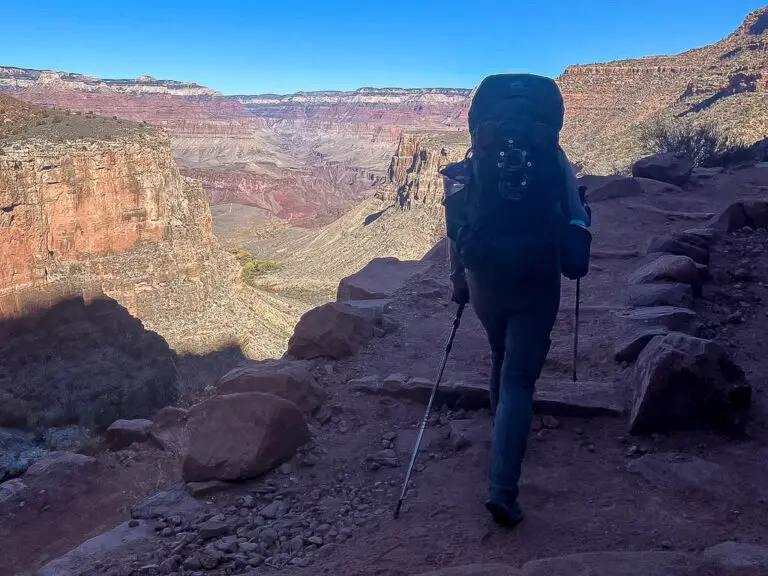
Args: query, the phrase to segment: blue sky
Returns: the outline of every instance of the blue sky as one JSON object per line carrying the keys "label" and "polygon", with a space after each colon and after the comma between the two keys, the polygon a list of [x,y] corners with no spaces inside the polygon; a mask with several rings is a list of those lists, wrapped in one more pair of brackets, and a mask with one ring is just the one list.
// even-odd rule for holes
{"label": "blue sky", "polygon": [[716,41],[734,30],[749,12],[763,5],[762,1],[734,0],[581,0],[387,0],[247,1],[44,0],[28,0],[5,4],[0,21],[0,64],[78,72],[103,77],[134,77],[147,74],[160,78],[194,81],[229,94],[285,93],[299,90],[354,89],[361,86],[442,87],[472,87],[488,73],[520,71],[557,76],[566,65],[681,51]]}

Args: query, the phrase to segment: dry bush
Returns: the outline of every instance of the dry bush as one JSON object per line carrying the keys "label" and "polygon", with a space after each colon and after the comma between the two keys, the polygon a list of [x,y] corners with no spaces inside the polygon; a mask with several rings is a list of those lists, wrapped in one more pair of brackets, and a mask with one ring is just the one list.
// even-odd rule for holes
{"label": "dry bush", "polygon": [[664,153],[671,153],[685,156],[690,159],[694,166],[711,166],[722,165],[736,161],[749,155],[749,148],[731,134],[723,127],[714,122],[694,123],[690,121],[657,119],[643,128],[640,133],[640,143],[648,154]]}

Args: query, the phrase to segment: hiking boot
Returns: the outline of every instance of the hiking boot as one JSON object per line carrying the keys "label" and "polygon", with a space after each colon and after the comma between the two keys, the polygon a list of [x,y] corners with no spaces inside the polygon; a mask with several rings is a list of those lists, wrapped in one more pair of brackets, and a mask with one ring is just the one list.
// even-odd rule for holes
{"label": "hiking boot", "polygon": [[511,506],[494,500],[487,500],[486,507],[491,514],[495,522],[501,526],[513,528],[519,524],[524,518],[524,514],[518,502],[514,502]]}

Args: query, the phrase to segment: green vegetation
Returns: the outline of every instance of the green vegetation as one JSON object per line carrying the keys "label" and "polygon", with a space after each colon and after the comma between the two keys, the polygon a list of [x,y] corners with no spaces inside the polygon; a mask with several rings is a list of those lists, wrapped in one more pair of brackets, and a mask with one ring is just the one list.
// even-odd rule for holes
{"label": "green vegetation", "polygon": [[251,283],[257,278],[277,268],[277,260],[265,260],[257,259],[249,250],[234,248],[231,251],[242,267],[242,277],[247,283]]}
{"label": "green vegetation", "polygon": [[714,122],[708,122],[696,123],[682,119],[670,120],[658,119],[643,128],[640,134],[640,142],[647,153],[670,153],[683,155],[689,158],[695,166],[714,166],[726,164],[746,159],[748,147],[736,138],[724,127]]}

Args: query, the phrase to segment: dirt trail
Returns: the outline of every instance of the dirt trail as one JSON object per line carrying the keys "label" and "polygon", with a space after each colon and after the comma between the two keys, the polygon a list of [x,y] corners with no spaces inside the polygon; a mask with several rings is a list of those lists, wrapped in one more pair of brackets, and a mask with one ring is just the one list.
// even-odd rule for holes
{"label": "dirt trail", "polygon": [[[768,517],[768,426],[766,334],[768,330],[768,234],[736,234],[715,247],[711,270],[734,270],[746,256],[755,266],[753,279],[738,286],[708,286],[696,307],[702,319],[716,327],[712,335],[731,349],[755,386],[755,412],[748,441],[736,442],[703,432],[632,439],[625,418],[559,418],[552,429],[533,432],[524,469],[521,498],[528,519],[512,532],[493,527],[483,507],[489,451],[490,418],[486,411],[436,414],[426,438],[402,517],[396,521],[391,516],[423,407],[419,404],[353,393],[345,383],[351,378],[398,373],[411,377],[433,378],[455,309],[449,301],[446,264],[442,262],[405,288],[392,302],[392,314],[401,326],[397,332],[375,341],[358,355],[344,362],[316,362],[315,374],[329,393],[333,417],[314,422],[316,464],[300,466],[298,461],[263,478],[210,498],[210,511],[237,511],[249,492],[265,503],[279,497],[291,504],[291,514],[310,529],[321,522],[330,526],[326,544],[313,553],[311,566],[285,566],[280,573],[302,575],[416,575],[436,567],[496,561],[516,567],[531,559],[588,551],[671,550],[693,553],[727,540],[768,544],[764,518]],[[696,227],[701,223],[636,208],[641,203],[676,212],[717,212],[735,199],[764,196],[768,169],[748,169],[691,185],[682,195],[606,201],[594,204],[596,258],[593,271],[584,282],[580,378],[630,384],[631,370],[614,362],[611,350],[617,333],[614,310],[623,308],[624,278],[640,262],[650,235]],[[102,470],[106,482],[67,506],[45,513],[27,506],[0,535],[5,574],[22,574],[96,532],[96,523],[118,522],[120,514],[106,514],[89,522],[66,523],[67,518],[93,518],[86,511],[114,506],[114,486],[127,487],[138,470],[118,465]],[[481,327],[471,311],[462,325],[446,373],[446,381],[485,382],[490,354]],[[684,452],[713,464],[714,477],[648,479],[627,469],[634,454]],[[571,371],[573,283],[565,283],[560,313],[543,378],[567,378]],[[397,436],[393,444],[401,465],[371,470],[370,460],[386,443],[383,437]],[[458,421],[469,427],[469,446],[456,452],[445,436]],[[737,308],[743,312],[743,323],[723,323]],[[241,574],[267,574],[275,571],[266,564]],[[91,567],[82,574],[118,574],[110,569]],[[160,460],[162,453],[149,451],[144,458]],[[140,471],[156,469],[145,464]]]}

